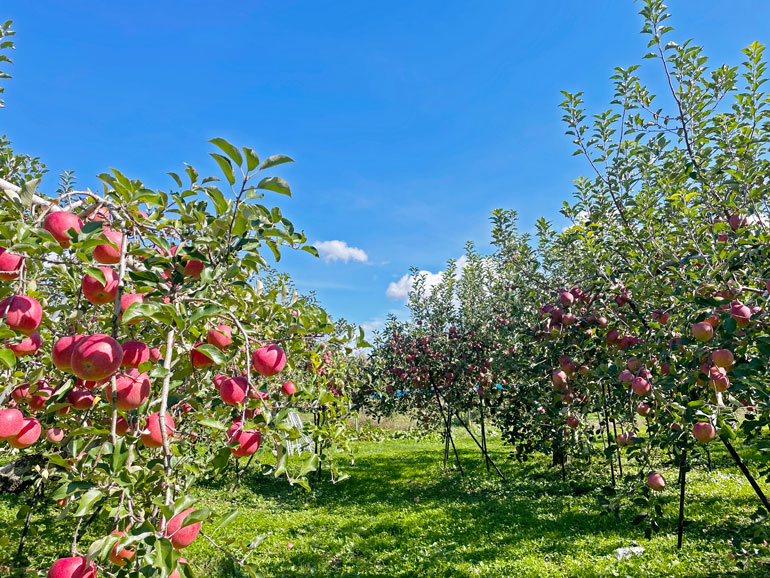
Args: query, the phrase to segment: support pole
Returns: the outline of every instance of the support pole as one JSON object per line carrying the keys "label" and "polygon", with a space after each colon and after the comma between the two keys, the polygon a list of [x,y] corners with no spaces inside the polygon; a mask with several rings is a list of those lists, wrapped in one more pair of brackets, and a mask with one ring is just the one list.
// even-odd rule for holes
{"label": "support pole", "polygon": [[737,452],[728,440],[721,438],[731,456],[752,487],[767,511],[770,512],[770,504],[767,498],[746,466]]}
{"label": "support pole", "polygon": [[687,450],[682,450],[679,474],[680,493],[677,542],[677,549],[681,549],[683,541],[684,513],[686,476]]}

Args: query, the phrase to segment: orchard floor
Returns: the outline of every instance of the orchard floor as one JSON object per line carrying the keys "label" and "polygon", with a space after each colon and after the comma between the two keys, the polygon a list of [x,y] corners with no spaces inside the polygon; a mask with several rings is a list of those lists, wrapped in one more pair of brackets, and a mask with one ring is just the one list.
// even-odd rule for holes
{"label": "orchard floor", "polygon": [[[230,484],[197,488],[203,503],[221,515],[237,507],[241,513],[227,529],[212,533],[215,538],[237,537],[247,542],[258,536],[265,537],[249,560],[258,563],[265,577],[571,577],[617,576],[622,577],[667,577],[770,576],[770,564],[758,561],[741,571],[729,557],[726,541],[730,530],[747,524],[758,503],[750,487],[725,456],[714,454],[715,471],[692,471],[687,478],[687,519],[692,521],[685,529],[685,548],[676,551],[677,492],[674,484],[665,492],[667,525],[648,542],[639,527],[631,525],[632,513],[623,514],[620,521],[600,514],[591,478],[574,475],[566,482],[542,460],[521,464],[506,460],[507,451],[501,444],[491,441],[492,454],[510,481],[506,484],[487,471],[470,438],[460,437],[457,444],[466,475],[442,469],[443,445],[440,441],[390,440],[357,444],[355,465],[346,464],[350,479],[335,485],[327,481],[314,484],[311,492],[250,473],[236,492]],[[201,538],[183,552],[193,563],[196,575],[209,578],[237,576],[224,555]],[[57,534],[66,530],[54,521],[55,511],[37,513],[36,520],[48,529],[30,538],[30,547],[57,552]],[[614,553],[618,547],[643,545],[644,555],[618,562]],[[18,505],[16,497],[0,496],[0,521],[14,515]],[[4,560],[12,545],[0,550],[0,568],[8,561]],[[670,483],[677,479],[675,472],[664,472]],[[17,536],[7,536],[13,545]]]}

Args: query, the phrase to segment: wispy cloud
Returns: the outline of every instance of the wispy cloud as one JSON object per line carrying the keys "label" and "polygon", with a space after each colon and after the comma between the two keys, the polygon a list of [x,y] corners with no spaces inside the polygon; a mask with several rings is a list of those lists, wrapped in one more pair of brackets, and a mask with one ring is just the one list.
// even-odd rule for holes
{"label": "wispy cloud", "polygon": [[324,262],[328,263],[334,261],[342,261],[347,264],[350,260],[364,263],[368,263],[368,254],[362,249],[350,246],[344,241],[334,240],[328,241],[319,241],[314,244]]}

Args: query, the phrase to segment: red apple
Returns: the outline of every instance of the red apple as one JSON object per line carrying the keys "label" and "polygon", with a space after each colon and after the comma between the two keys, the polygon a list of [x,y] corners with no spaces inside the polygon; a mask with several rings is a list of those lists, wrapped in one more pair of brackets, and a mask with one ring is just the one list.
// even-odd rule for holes
{"label": "red apple", "polygon": [[642,377],[635,377],[632,382],[632,387],[633,393],[639,396],[645,396],[649,394],[651,390],[651,385],[647,380]]}
{"label": "red apple", "polygon": [[109,377],[119,369],[123,356],[122,348],[116,340],[106,334],[96,334],[82,338],[74,347],[71,359],[72,371],[78,378],[88,381],[100,381]]}
{"label": "red apple", "polygon": [[[135,558],[136,552],[135,548],[123,548],[119,550],[118,549],[120,545],[120,540],[113,548],[109,555],[109,560],[117,566],[122,567]],[[115,535],[121,538],[126,534],[121,531],[113,530],[110,535]]]}
{"label": "red apple", "polygon": [[619,374],[618,379],[623,383],[628,383],[630,384],[634,379],[634,374],[630,371],[627,369],[625,369]]}
{"label": "red apple", "polygon": [[646,483],[648,487],[654,491],[663,491],[666,486],[666,482],[664,478],[661,474],[656,472],[653,472],[648,475]]}
{"label": "red apple", "polygon": [[42,339],[39,333],[36,331],[19,342],[8,346],[8,347],[18,358],[36,354],[42,345]]}
{"label": "red apple", "polygon": [[[152,448],[158,448],[162,446],[162,435],[159,414],[157,411],[148,418],[145,433],[141,433],[141,439],[145,446]],[[167,413],[165,416],[165,429],[167,437],[170,437],[175,430],[175,423],[172,417]]]}
{"label": "red apple", "polygon": [[[169,578],[181,578],[181,575],[179,570],[178,567],[170,574],[169,573]],[[187,566],[188,562],[185,558],[181,557],[178,560],[178,564],[183,564]]]}
{"label": "red apple", "polygon": [[0,315],[5,321],[7,326],[12,329],[20,332],[29,335],[36,331],[42,320],[42,308],[39,302],[34,298],[27,296],[10,296],[0,301]]}
{"label": "red apple", "polygon": [[289,396],[294,394],[298,391],[297,390],[296,386],[291,381],[287,381],[282,385],[281,390],[281,391],[284,395]]}
{"label": "red apple", "polygon": [[731,367],[734,363],[734,358],[733,354],[730,350],[726,349],[720,349],[712,352],[711,358],[714,364],[718,366],[726,369]]}
{"label": "red apple", "polygon": [[131,430],[130,426],[126,420],[123,416],[118,416],[116,423],[116,434],[122,436],[127,435]]}
{"label": "red apple", "polygon": [[704,342],[710,341],[713,337],[714,333],[714,329],[711,324],[705,321],[703,321],[693,325],[691,329],[693,337],[699,341]]}
{"label": "red apple", "polygon": [[71,405],[72,408],[78,410],[86,410],[91,408],[98,401],[98,397],[91,391],[86,389],[73,389],[68,395],[67,400]]}
{"label": "red apple", "polygon": [[150,360],[154,363],[158,362],[162,357],[161,349],[157,348],[152,348],[150,351],[150,357],[149,355]]}
{"label": "red apple", "polygon": [[12,409],[0,409],[0,441],[6,438],[13,437],[20,433],[24,425],[24,415],[17,409],[10,408]]}
{"label": "red apple", "polygon": [[248,383],[246,379],[242,377],[233,377],[221,381],[220,394],[223,401],[228,404],[235,406],[242,402],[245,397],[248,386]]}
{"label": "red apple", "polygon": [[232,327],[225,325],[217,325],[215,328],[211,329],[207,332],[207,343],[213,345],[223,351],[232,343],[231,337],[232,333]]}
{"label": "red apple", "polygon": [[53,443],[57,443],[61,442],[64,436],[64,432],[61,428],[56,427],[52,428],[49,428],[46,434],[47,440]]}
{"label": "red apple", "polygon": [[557,391],[561,391],[566,389],[568,380],[568,377],[565,371],[560,369],[553,372],[552,379],[553,389]]}
{"label": "red apple", "polygon": [[76,345],[84,336],[80,335],[73,335],[60,338],[54,345],[52,350],[51,357],[54,366],[62,372],[72,373],[71,361],[72,353]]}
{"label": "red apple", "polygon": [[96,578],[97,574],[96,567],[93,562],[89,562],[85,556],[77,556],[58,559],[50,568],[46,578]]}
{"label": "red apple", "polygon": [[567,424],[570,428],[575,429],[579,426],[580,422],[578,418],[575,416],[569,416],[567,419]]}
{"label": "red apple", "polygon": [[150,349],[144,342],[138,341],[127,341],[122,344],[123,356],[121,366],[125,368],[137,368],[143,363],[149,361],[150,357]]}
{"label": "red apple", "polygon": [[[128,308],[132,305],[136,303],[142,303],[144,300],[144,294],[137,294],[128,293],[121,295],[121,310],[124,314]],[[142,320],[139,317],[128,322],[128,324],[135,324]]]}
{"label": "red apple", "polygon": [[205,354],[203,352],[197,351],[197,348],[201,346],[203,343],[196,343],[190,353],[190,359],[192,364],[194,368],[199,369],[206,369],[211,367],[214,365],[214,361]]}
{"label": "red apple", "polygon": [[24,262],[24,257],[9,252],[4,248],[0,246],[0,280],[6,281],[10,281],[18,278]]}
{"label": "red apple", "polygon": [[165,535],[171,539],[172,545],[175,549],[182,549],[190,545],[197,537],[201,526],[201,522],[197,522],[186,526],[182,526],[186,517],[195,510],[193,508],[189,508],[172,517],[168,522],[165,531]]}
{"label": "red apple", "polygon": [[740,302],[736,301],[731,304],[730,315],[735,320],[738,327],[744,327],[749,324],[752,313],[750,308]]}
{"label": "red apple", "polygon": [[697,441],[703,444],[711,442],[716,437],[716,428],[709,422],[698,422],[693,425],[692,434]]}
{"label": "red apple", "polygon": [[264,376],[272,376],[277,374],[282,371],[286,364],[286,357],[282,348],[275,343],[270,345],[261,347],[255,350],[252,355],[253,366],[257,372]]}
{"label": "red apple", "polygon": [[236,457],[245,457],[253,454],[259,449],[261,442],[261,433],[257,430],[250,430],[242,431],[240,423],[236,422],[227,430],[227,436],[228,442],[239,444],[235,447],[230,448],[232,454]]}
{"label": "red apple", "polygon": [[70,238],[67,231],[73,230],[76,232],[80,232],[83,226],[83,222],[77,215],[63,211],[51,213],[46,217],[43,224],[43,228],[50,233],[60,245],[61,247],[66,249],[70,247]]}
{"label": "red apple", "polygon": [[226,380],[229,379],[229,376],[222,374],[218,374],[213,378],[213,382],[215,387],[217,391],[220,391],[222,383]]}
{"label": "red apple", "polygon": [[89,275],[85,275],[81,282],[81,287],[84,297],[91,303],[95,305],[102,305],[114,302],[118,291],[118,276],[114,270],[108,267],[99,267],[99,269],[104,275],[105,283]]}
{"label": "red apple", "polygon": [[42,380],[37,383],[35,392],[30,397],[28,401],[29,406],[32,410],[39,411],[44,409],[47,401],[53,394],[55,390],[48,382]]}
{"label": "red apple", "polygon": [[644,403],[641,403],[636,406],[636,412],[641,416],[646,416],[650,413],[651,409],[651,408],[648,404]]}
{"label": "red apple", "polygon": [[18,449],[22,449],[33,445],[39,438],[42,432],[42,428],[40,423],[35,417],[27,417],[29,418],[24,418],[22,427],[18,434],[13,436],[9,436],[6,440],[11,446]]}
{"label": "red apple", "polygon": [[[135,368],[128,372],[120,374],[116,377],[116,405],[118,410],[125,411],[129,411],[137,408],[143,404],[149,398],[151,391],[151,385],[149,377],[146,373],[139,373]],[[105,389],[105,394],[108,401],[112,404],[112,385],[110,382]]]}
{"label": "red apple", "polygon": [[103,264],[116,264],[120,262],[120,252],[123,239],[122,233],[105,227],[103,234],[115,247],[108,243],[97,245],[94,249],[93,256],[96,261]]}

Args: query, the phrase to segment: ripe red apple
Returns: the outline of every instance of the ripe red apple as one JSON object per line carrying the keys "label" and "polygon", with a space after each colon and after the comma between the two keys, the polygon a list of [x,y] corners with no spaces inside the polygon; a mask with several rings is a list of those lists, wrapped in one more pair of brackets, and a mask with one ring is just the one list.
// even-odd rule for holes
{"label": "ripe red apple", "polygon": [[619,375],[618,378],[622,383],[626,383],[630,384],[634,379],[634,374],[630,371],[628,369],[624,369]]}
{"label": "ripe red apple", "polygon": [[745,215],[737,214],[732,214],[729,219],[729,224],[732,230],[735,231],[746,226],[747,222],[747,218]]}
{"label": "ripe red apple", "polygon": [[248,386],[248,383],[246,379],[242,377],[235,377],[222,380],[220,388],[220,394],[223,401],[230,405],[236,406],[242,402],[245,397]]}
{"label": "ripe red apple", "polygon": [[190,353],[190,357],[193,367],[197,369],[206,369],[212,367],[215,362],[202,352],[196,350],[203,344],[201,343],[196,343]]}
{"label": "ripe red apple", "polygon": [[731,367],[734,363],[734,358],[733,354],[730,350],[726,349],[720,349],[713,351],[711,357],[714,364],[718,366],[726,369]]}
{"label": "ripe red apple", "polygon": [[7,326],[16,331],[29,335],[36,331],[42,320],[42,308],[39,302],[34,298],[27,296],[10,296],[0,301],[0,316],[4,319]]}
{"label": "ripe red apple", "polygon": [[636,357],[632,357],[626,362],[627,367],[630,371],[635,373],[639,371],[642,367],[642,361]]}
{"label": "ripe red apple", "polygon": [[575,416],[569,416],[567,419],[567,424],[570,428],[575,429],[579,426],[580,422],[578,418]]}
{"label": "ripe red apple", "polygon": [[618,330],[614,329],[613,329],[608,332],[606,336],[606,340],[609,344],[614,345],[618,343],[620,339],[620,334]]}
{"label": "ripe red apple", "polygon": [[0,280],[6,281],[10,281],[18,278],[24,262],[24,257],[9,252],[4,248],[0,246]]}
{"label": "ripe red apple", "polygon": [[154,363],[158,362],[162,357],[161,349],[157,348],[152,348],[150,351],[150,357],[149,355],[150,360]]}
{"label": "ripe red apple", "polygon": [[[118,410],[125,411],[129,411],[137,408],[143,404],[149,398],[151,391],[151,385],[149,376],[145,373],[139,373],[135,368],[128,372],[120,374],[116,377],[116,405]],[[112,385],[110,382],[105,389],[105,394],[108,401],[112,404]]]}
{"label": "ripe red apple", "polygon": [[185,262],[184,271],[185,276],[197,279],[199,278],[204,268],[204,264],[201,260],[190,259]]}
{"label": "ripe red apple", "polygon": [[567,387],[568,377],[564,370],[559,369],[554,371],[552,375],[552,380],[553,388],[558,391],[563,390]]}
{"label": "ripe red apple", "polygon": [[697,441],[703,444],[711,442],[716,437],[716,428],[709,422],[698,422],[693,425],[692,434]]}
{"label": "ripe red apple", "polygon": [[42,345],[42,339],[39,333],[36,331],[19,342],[14,344],[8,345],[8,348],[19,358],[36,354]]}
{"label": "ripe red apple", "polygon": [[628,446],[633,444],[632,434],[628,433],[622,433],[617,435],[616,440],[617,444],[622,447],[623,446]]}
{"label": "ripe red apple", "polygon": [[287,381],[282,385],[281,389],[281,393],[287,396],[294,395],[297,391],[296,385],[291,381]]}
{"label": "ripe red apple", "polygon": [[94,277],[85,274],[81,282],[81,287],[84,297],[91,303],[95,305],[100,305],[113,303],[117,295],[118,287],[118,275],[114,270],[108,267],[99,267],[100,271],[104,274],[105,284]]}
{"label": "ripe red apple", "polygon": [[664,478],[661,474],[656,472],[653,472],[648,475],[646,483],[648,487],[654,491],[663,491],[666,486],[666,482]]}
{"label": "ripe red apple", "polygon": [[11,395],[13,399],[16,403],[20,404],[24,402],[28,402],[31,397],[30,390],[30,385],[26,383],[16,387],[12,392]]}
{"label": "ripe red apple", "polygon": [[566,291],[562,291],[559,296],[560,302],[563,307],[568,307],[574,303],[575,298],[572,293]]}
{"label": "ripe red apple", "polygon": [[76,556],[72,557],[58,559],[50,568],[47,574],[47,578],[96,578],[97,574],[96,567],[93,562],[89,562],[85,556]]}
{"label": "ripe red apple", "polygon": [[232,333],[232,327],[225,325],[218,325],[214,328],[210,329],[207,333],[207,343],[216,347],[223,351],[232,343],[231,337]]}
{"label": "ripe red apple", "polygon": [[139,341],[127,341],[122,344],[123,356],[121,367],[128,368],[137,368],[143,363],[149,361],[150,357],[150,349],[146,343]]}
{"label": "ripe red apple", "polygon": [[184,526],[183,525],[185,518],[194,511],[194,508],[189,508],[172,517],[168,522],[165,531],[165,535],[170,538],[172,545],[175,549],[182,549],[190,545],[197,537],[202,523],[198,522]]}
{"label": "ripe red apple", "polygon": [[15,436],[9,436],[6,440],[11,446],[18,449],[22,449],[33,445],[39,438],[42,432],[42,428],[40,423],[35,417],[28,417],[23,419],[23,424],[21,430]]}
{"label": "ripe red apple", "polygon": [[130,426],[126,420],[123,416],[118,416],[116,423],[116,434],[121,436],[127,435],[131,430]]}
{"label": "ripe red apple", "polygon": [[642,377],[635,377],[632,382],[632,387],[633,393],[639,396],[645,396],[649,394],[651,390],[651,385],[647,380]]}
{"label": "ripe red apple", "polygon": [[240,423],[236,422],[231,425],[226,434],[229,443],[237,443],[237,447],[231,447],[231,453],[236,457],[245,457],[253,454],[259,449],[261,442],[261,433],[257,430],[249,430],[243,431]]}
{"label": "ripe red apple", "polygon": [[68,395],[67,400],[71,405],[72,408],[78,410],[86,410],[91,408],[98,401],[98,397],[91,391],[87,389],[73,389]]}
{"label": "ripe red apple", "polygon": [[[159,414],[157,411],[148,418],[145,433],[141,433],[141,439],[145,446],[152,448],[158,448],[162,446],[162,435]],[[165,429],[167,437],[170,438],[175,429],[175,423],[172,417],[167,413],[165,416]]]}
{"label": "ripe red apple", "polygon": [[123,356],[122,348],[116,340],[106,334],[93,334],[78,341],[73,350],[71,359],[72,371],[78,378],[88,381],[100,381],[109,377],[119,369]]}
{"label": "ripe red apple", "polygon": [[[109,560],[117,566],[122,567],[135,558],[136,552],[135,548],[122,548],[118,550],[120,544],[120,540],[113,548],[109,555]],[[114,530],[109,534],[118,536],[121,538],[126,535],[123,531]]]}
{"label": "ripe red apple", "polygon": [[708,370],[709,378],[709,385],[714,388],[719,392],[725,392],[730,386],[730,382],[725,369],[721,367],[713,366]]}
{"label": "ripe red apple", "polygon": [[[125,313],[128,308],[135,303],[142,303],[144,300],[144,294],[137,294],[128,293],[121,295],[121,312]],[[135,324],[142,320],[139,317],[128,322],[128,324]]]}
{"label": "ripe red apple", "polygon": [[705,321],[697,323],[693,325],[691,329],[693,337],[699,341],[704,342],[710,341],[713,337],[714,333],[714,329],[711,324]]}
{"label": "ripe red apple", "polygon": [[270,345],[261,347],[255,350],[252,355],[253,366],[257,372],[264,376],[272,376],[281,372],[286,364],[286,357],[282,348],[275,343]]}
{"label": "ripe red apple", "polygon": [[229,379],[229,376],[222,374],[218,374],[213,378],[213,382],[215,387],[217,391],[220,391],[222,383],[226,380]]}
{"label": "ripe red apple", "polygon": [[47,401],[53,394],[55,390],[48,382],[42,380],[37,383],[34,394],[30,391],[31,395],[28,402],[30,408],[35,411],[39,411],[44,409]]}
{"label": "ripe red apple", "polygon": [[650,413],[651,409],[651,408],[648,404],[644,403],[641,403],[636,406],[636,412],[641,416],[646,416]]}
{"label": "ripe red apple", "polygon": [[64,436],[64,432],[62,428],[54,427],[48,429],[46,435],[47,439],[52,443],[57,443],[61,442]]}
{"label": "ripe red apple", "polygon": [[123,239],[122,233],[105,227],[103,234],[108,240],[117,247],[114,247],[108,243],[97,245],[94,249],[93,256],[96,261],[103,264],[116,264],[120,262],[120,252]]}
{"label": "ripe red apple", "polygon": [[738,327],[744,327],[749,324],[752,313],[750,308],[738,301],[736,301],[731,304],[730,315],[735,320]]}
{"label": "ripe red apple", "polygon": [[73,335],[60,338],[53,346],[51,356],[52,361],[55,367],[61,371],[68,373],[72,373],[71,361],[72,353],[76,345],[84,336],[80,335]]}
{"label": "ripe red apple", "polygon": [[83,222],[77,215],[63,211],[51,213],[46,217],[42,227],[52,235],[62,248],[70,248],[70,238],[67,231],[73,230],[79,233],[83,226]]}
{"label": "ripe red apple", "polygon": [[20,433],[24,425],[24,415],[17,409],[12,408],[10,409],[0,409],[0,441],[6,438],[13,437]]}

